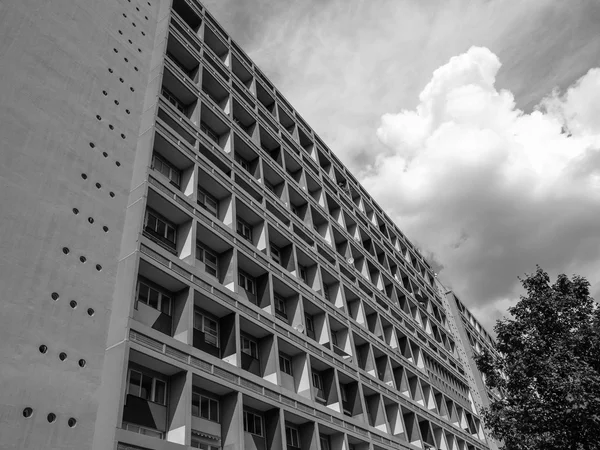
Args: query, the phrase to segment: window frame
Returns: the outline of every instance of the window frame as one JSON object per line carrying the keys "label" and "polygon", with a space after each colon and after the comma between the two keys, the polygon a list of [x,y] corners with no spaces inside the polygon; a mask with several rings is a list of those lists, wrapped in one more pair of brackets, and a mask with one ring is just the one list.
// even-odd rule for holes
{"label": "window frame", "polygon": [[[194,328],[204,333],[205,337],[205,343],[213,346],[220,349],[220,326],[219,321],[212,318],[208,316],[197,308],[194,312]],[[206,321],[214,322],[216,326],[216,335],[212,333],[212,330],[209,332],[206,331]],[[206,338],[207,335],[215,337],[215,342],[209,342]],[[197,318],[199,317],[200,323],[198,324]]]}
{"label": "window frame", "polygon": [[329,438],[328,436],[324,437],[325,436],[319,436],[320,440],[320,442],[321,450],[331,450]]}
{"label": "window frame", "polygon": [[[218,199],[199,186],[197,188],[197,204],[206,211],[214,217],[218,218],[219,210],[219,203]],[[210,203],[210,202],[214,203],[214,208]]]}
{"label": "window frame", "polygon": [[[219,258],[218,254],[211,249],[206,246],[197,240],[196,245],[196,260],[200,261],[204,266],[204,272],[216,278],[220,277],[219,276]],[[214,263],[210,261],[208,263],[206,256],[207,254],[215,259]],[[202,254],[199,258],[199,250],[200,250]],[[207,269],[211,269],[215,272],[213,273]]]}
{"label": "window frame", "polygon": [[[257,341],[242,334],[240,337],[240,348],[241,352],[257,360],[259,359],[259,354],[258,343]],[[245,350],[244,340],[248,343],[247,349],[248,347],[249,352]]]}
{"label": "window frame", "polygon": [[306,266],[299,264],[298,265],[298,273],[299,277],[303,282],[307,284],[308,282],[308,277],[307,270]]}
{"label": "window frame", "polygon": [[[154,235],[167,245],[172,244],[172,247],[175,248],[177,243],[177,226],[151,208],[147,207],[144,218],[144,231],[147,231],[154,236]],[[148,225],[150,215],[152,216],[156,223],[154,229]],[[159,221],[164,224],[165,232],[161,234],[158,230]],[[173,240],[169,239],[169,229],[172,229],[173,235]]]}
{"label": "window frame", "polygon": [[240,165],[245,171],[251,174],[252,174],[251,169],[251,163],[240,155],[239,153],[234,153],[234,161]]}
{"label": "window frame", "polygon": [[163,86],[161,86],[161,95],[172,105],[179,111],[185,115],[187,110],[186,105],[183,104],[170,90]]}
{"label": "window frame", "polygon": [[[274,299],[275,313],[278,314],[282,315],[283,317],[287,318],[287,308],[285,299],[281,297],[278,294],[274,294]],[[279,307],[280,305],[284,306],[280,309]]]}
{"label": "window frame", "polygon": [[246,222],[238,217],[236,217],[236,233],[242,237],[249,242],[252,243],[253,231],[252,227]]}
{"label": "window frame", "polygon": [[214,142],[219,145],[219,135],[207,124],[203,121],[200,121],[200,130],[205,134]]}
{"label": "window frame", "polygon": [[323,390],[323,382],[322,377],[320,373],[313,370],[311,374],[312,383],[313,387],[317,389],[318,390]]}
{"label": "window frame", "polygon": [[[245,410],[243,412],[243,429],[244,431],[259,437],[264,437],[263,417],[261,415]],[[249,430],[249,425],[252,420],[252,427],[254,431]],[[256,428],[257,422],[260,428],[257,432]]]}
{"label": "window frame", "polygon": [[269,243],[270,255],[272,260],[278,264],[281,265],[281,249],[277,246],[271,243]]}
{"label": "window frame", "polygon": [[[298,429],[289,425],[286,424],[285,426],[286,442],[288,447],[299,448],[301,447],[300,436]],[[289,434],[288,432],[289,429]]]}
{"label": "window frame", "polygon": [[[220,423],[220,401],[212,397],[206,395],[196,390],[192,390],[192,416],[211,421],[211,422]],[[208,401],[207,407],[206,416],[207,417],[203,416],[202,407],[202,401],[203,399]],[[198,410],[197,409],[198,414],[194,414],[194,398],[198,398],[197,406]],[[216,405],[216,418],[212,417],[211,413],[213,410],[211,404]]]}
{"label": "window frame", "polygon": [[[180,189],[181,183],[181,175],[182,171],[169,162],[165,157],[156,152],[153,152],[151,164],[151,168],[159,173],[164,176],[168,178],[170,183]],[[165,167],[169,170],[169,175],[167,175],[160,170],[157,166],[157,162],[161,165]],[[173,174],[177,175],[176,179],[175,181],[172,177]]]}
{"label": "window frame", "polygon": [[256,295],[256,278],[252,277],[245,272],[241,271],[238,271],[238,285],[244,289],[244,290],[253,295]]}
{"label": "window frame", "polygon": [[314,320],[312,316],[308,314],[305,313],[305,322],[306,330],[311,332],[313,333],[315,332],[314,327]]}
{"label": "window frame", "polygon": [[[167,406],[168,392],[168,385],[167,381],[161,379],[145,373],[138,369],[128,368],[127,389],[127,395],[131,395],[153,403],[155,403],[163,406]],[[146,398],[142,396],[142,387],[144,383],[144,377],[151,379],[151,389],[149,395],[150,398]],[[137,394],[132,392],[131,385],[132,387],[131,378],[132,373],[138,374],[140,381]],[[157,397],[157,387],[156,389],[157,382],[164,384],[162,402]]]}
{"label": "window frame", "polygon": [[[288,375],[293,376],[292,358],[285,354],[286,353],[279,352],[279,363],[281,372],[282,372]],[[285,369],[287,368],[288,370]]]}
{"label": "window frame", "polygon": [[[139,279],[137,280],[136,295],[136,299],[134,307],[136,309],[138,309],[138,305],[140,302],[145,305],[171,317],[172,313],[173,301],[173,297],[170,291],[168,296],[163,290],[157,288],[153,285],[149,283],[144,280]],[[158,293],[157,307],[156,308],[150,304],[150,289]],[[148,288],[148,297],[147,302],[143,301],[140,297],[140,286],[142,285]],[[168,299],[168,312],[163,311],[163,301],[165,298]]]}

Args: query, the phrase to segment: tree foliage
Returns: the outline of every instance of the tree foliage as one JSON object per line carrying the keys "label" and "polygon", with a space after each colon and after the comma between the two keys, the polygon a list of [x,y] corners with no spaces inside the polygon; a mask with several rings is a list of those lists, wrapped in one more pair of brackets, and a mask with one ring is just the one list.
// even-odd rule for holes
{"label": "tree foliage", "polygon": [[589,294],[589,282],[583,277],[575,276],[571,279],[564,275],[559,275],[555,283],[551,285],[549,275],[538,267],[536,272],[520,280],[527,293],[509,311],[512,318],[498,321],[495,327],[498,354],[483,353],[475,359],[478,367],[485,376],[487,386],[503,393],[503,399],[495,399],[483,413],[484,423],[495,438],[503,441],[505,450],[585,450],[600,449],[600,310]]}

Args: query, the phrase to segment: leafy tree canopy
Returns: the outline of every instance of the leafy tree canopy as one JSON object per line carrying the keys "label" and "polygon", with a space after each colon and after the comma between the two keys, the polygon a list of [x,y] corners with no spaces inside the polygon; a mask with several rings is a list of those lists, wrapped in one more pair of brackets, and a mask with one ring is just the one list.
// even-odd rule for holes
{"label": "leafy tree canopy", "polygon": [[515,306],[509,309],[512,318],[500,320],[495,327],[498,355],[485,352],[475,358],[478,368],[485,375],[487,386],[502,393],[504,398],[494,400],[483,413],[484,423],[495,438],[503,441],[505,450],[585,450],[600,449],[600,309],[589,294],[589,282],[583,277],[575,276],[571,279],[564,275],[559,275],[555,283],[551,284],[549,275],[538,266],[537,271],[520,281],[527,292]]}

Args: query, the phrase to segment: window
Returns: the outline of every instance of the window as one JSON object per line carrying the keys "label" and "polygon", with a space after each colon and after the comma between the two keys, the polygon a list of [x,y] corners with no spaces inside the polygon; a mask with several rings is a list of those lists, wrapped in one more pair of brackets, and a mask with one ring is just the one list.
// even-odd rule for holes
{"label": "window", "polygon": [[166,405],[166,390],[167,385],[165,381],[153,377],[136,370],[130,369],[129,371],[128,394],[156,403],[163,405]]}
{"label": "window", "polygon": [[164,433],[160,431],[133,424],[126,422],[122,422],[122,429],[156,438],[163,439]]}
{"label": "window", "polygon": [[251,173],[250,163],[245,159],[240,156],[240,155],[236,153],[234,156],[234,160],[246,171],[250,173]]}
{"label": "window", "polygon": [[218,144],[219,138],[218,134],[204,122],[202,120],[200,123],[200,127],[201,131],[207,135],[211,140]]}
{"label": "window", "polygon": [[147,210],[144,225],[144,230],[150,233],[173,248],[175,247],[176,239],[176,227],[158,214],[151,210]]}
{"label": "window", "polygon": [[179,188],[180,186],[181,171],[176,168],[169,163],[162,157],[154,152],[152,160],[152,168],[160,173],[169,179],[170,183]]}
{"label": "window", "polygon": [[159,291],[140,281],[137,289],[138,292],[137,301],[147,305],[167,315],[171,315],[171,297]]}
{"label": "window", "polygon": [[243,272],[240,271],[238,274],[238,282],[239,286],[251,294],[255,294],[255,282],[254,278],[251,277]]}
{"label": "window", "polygon": [[183,103],[173,94],[167,89],[164,87],[162,87],[161,93],[163,97],[167,99],[169,103],[170,103],[177,108],[176,109],[183,113],[185,113],[185,107]]}
{"label": "window", "polygon": [[255,435],[261,437],[263,436],[262,417],[258,415],[251,413],[247,411],[244,411],[243,420],[244,418],[244,431]]}
{"label": "window", "polygon": [[310,332],[314,333],[314,325],[312,316],[306,314],[305,317],[306,330]]}
{"label": "window", "polygon": [[242,353],[244,353],[256,359],[258,359],[258,347],[256,341],[250,339],[244,336],[241,336],[241,349]]}
{"label": "window", "polygon": [[331,339],[332,343],[335,347],[339,347],[338,344],[337,332],[335,331],[331,331]]}
{"label": "window", "polygon": [[219,416],[219,401],[215,399],[211,398],[196,391],[197,392],[192,392],[192,415],[198,417],[212,421],[217,423],[220,421]]}
{"label": "window", "polygon": [[218,202],[216,198],[212,196],[198,186],[198,199],[197,201],[198,205],[204,209],[212,215],[218,218]]}
{"label": "window", "polygon": [[322,390],[323,388],[323,384],[321,376],[318,372],[313,371],[312,374],[313,386],[317,389]]}
{"label": "window", "polygon": [[323,290],[323,293],[324,297],[327,301],[331,301],[330,298],[329,288],[326,285]]}
{"label": "window", "polygon": [[290,207],[291,211],[297,216],[300,217],[300,214],[298,209],[295,205],[291,204]]}
{"label": "window", "polygon": [[270,251],[271,259],[275,262],[279,264],[281,264],[281,254],[280,249],[276,246],[272,244],[270,244]]}
{"label": "window", "polygon": [[249,241],[250,242],[252,242],[252,230],[251,226],[242,220],[238,218],[237,221],[237,233],[245,239]]}
{"label": "window", "polygon": [[219,446],[217,446],[209,444],[205,442],[203,442],[199,439],[194,437],[192,437],[191,442],[191,447],[203,450],[219,450],[222,448]]}
{"label": "window", "polygon": [[299,274],[301,279],[306,283],[307,283],[307,274],[306,267],[302,265],[299,265]]}
{"label": "window", "polygon": [[219,346],[219,325],[217,321],[210,318],[204,315],[198,311],[195,311],[194,316],[194,328],[198,329],[204,333],[204,337],[205,343],[212,345],[218,348]]}
{"label": "window", "polygon": [[218,257],[210,250],[198,243],[197,242],[196,249],[196,259],[204,264],[204,268],[205,272],[211,275],[216,277],[218,273]]}
{"label": "window", "polygon": [[290,426],[285,426],[287,446],[289,447],[300,448],[300,443],[299,434],[297,429]]}
{"label": "window", "polygon": [[286,311],[286,305],[285,300],[278,296],[279,295],[274,295],[275,306],[275,310],[276,314],[281,316],[285,318],[287,318]]}
{"label": "window", "polygon": [[320,442],[321,450],[330,450],[331,446],[330,448],[329,437],[327,436],[320,436]]}
{"label": "window", "polygon": [[291,358],[283,353],[279,353],[279,358],[280,370],[284,373],[288,374],[289,375],[293,375],[292,368]]}

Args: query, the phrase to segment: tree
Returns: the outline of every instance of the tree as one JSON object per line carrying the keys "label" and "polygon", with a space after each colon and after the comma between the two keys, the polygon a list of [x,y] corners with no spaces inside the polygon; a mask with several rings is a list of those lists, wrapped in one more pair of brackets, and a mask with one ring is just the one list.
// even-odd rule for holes
{"label": "tree", "polygon": [[566,275],[559,275],[556,282],[551,285],[549,275],[538,266],[536,272],[520,280],[526,293],[514,307],[508,308],[512,318],[498,321],[494,329],[497,335],[497,355],[485,352],[475,358],[477,366],[485,376],[487,386],[502,393],[502,399],[492,399],[490,406],[483,411],[483,421],[494,437],[503,442],[505,450],[585,450],[600,449],[600,310],[589,294],[589,283],[584,277],[574,276],[571,281]]}

